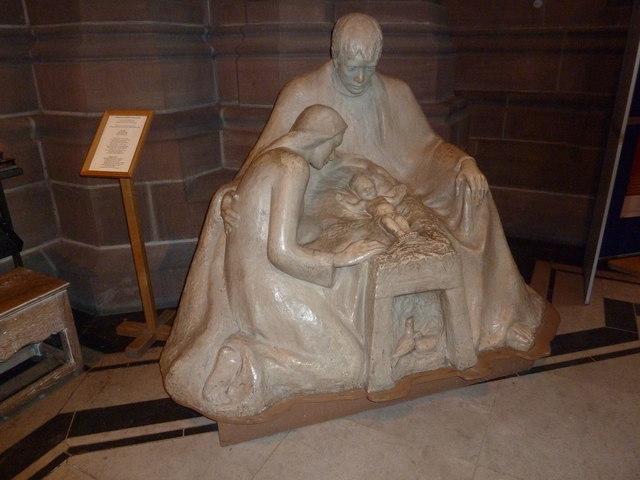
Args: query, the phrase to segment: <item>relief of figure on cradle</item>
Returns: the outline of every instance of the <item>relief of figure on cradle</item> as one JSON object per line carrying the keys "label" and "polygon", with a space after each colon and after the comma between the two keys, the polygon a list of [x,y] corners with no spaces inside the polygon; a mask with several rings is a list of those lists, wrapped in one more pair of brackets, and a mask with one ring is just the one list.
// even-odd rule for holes
{"label": "relief of figure on cradle", "polygon": [[407,186],[398,183],[388,191],[379,193],[373,178],[367,174],[355,174],[349,182],[350,194],[336,193],[336,200],[355,218],[360,218],[365,214],[379,221],[380,226],[399,240],[403,239],[412,234],[411,228],[406,218],[397,211],[397,207],[407,193]]}

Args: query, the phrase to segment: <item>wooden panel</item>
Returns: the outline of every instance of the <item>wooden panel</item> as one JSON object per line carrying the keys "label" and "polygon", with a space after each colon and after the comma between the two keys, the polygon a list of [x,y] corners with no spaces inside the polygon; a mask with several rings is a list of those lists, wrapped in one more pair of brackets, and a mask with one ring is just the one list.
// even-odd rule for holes
{"label": "wooden panel", "polygon": [[64,305],[62,296],[62,292],[53,297],[37,304],[30,300],[31,305],[25,307],[21,310],[6,315],[0,318],[0,325],[3,333],[0,345],[0,361],[5,360],[16,351],[29,344],[43,341],[64,328],[64,324],[62,314]]}
{"label": "wooden panel", "polygon": [[53,294],[67,287],[68,283],[62,280],[44,275],[24,268],[18,268],[6,274],[0,275],[0,311],[4,315],[10,314],[16,310],[21,308],[32,302]]}

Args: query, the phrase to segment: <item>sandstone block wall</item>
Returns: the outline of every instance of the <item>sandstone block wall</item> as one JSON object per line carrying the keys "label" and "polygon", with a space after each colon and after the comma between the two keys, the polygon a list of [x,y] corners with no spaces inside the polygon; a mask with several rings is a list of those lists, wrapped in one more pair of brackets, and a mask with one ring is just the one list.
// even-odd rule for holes
{"label": "sandstone block wall", "polygon": [[511,235],[583,246],[588,232],[625,45],[632,0],[589,0],[579,1],[553,0],[513,2],[506,0],[489,0],[478,2],[478,9],[469,8],[471,2],[463,0],[442,0],[448,12],[452,39],[457,48],[455,91],[467,100],[470,119],[469,148],[488,178],[506,231]]}
{"label": "sandstone block wall", "polygon": [[[219,186],[230,180],[253,144],[282,85],[293,76],[320,65],[328,58],[330,28],[343,13],[360,10],[376,17],[382,25],[386,42],[379,70],[407,80],[438,133],[471,151],[489,178],[508,234],[576,244],[584,243],[626,34],[630,0],[545,0],[539,10],[531,2],[447,0],[304,0],[5,0],[0,15],[0,149],[24,168],[24,175],[3,182],[16,229],[25,241],[25,265],[71,281],[70,295],[74,307],[99,314],[139,309],[140,304],[118,183],[112,180],[84,178],[78,174],[102,112],[107,109],[152,109],[157,113],[135,176],[138,205],[142,220],[157,306],[173,306],[177,303],[210,197]],[[0,267],[7,270],[12,265],[5,259]]]}

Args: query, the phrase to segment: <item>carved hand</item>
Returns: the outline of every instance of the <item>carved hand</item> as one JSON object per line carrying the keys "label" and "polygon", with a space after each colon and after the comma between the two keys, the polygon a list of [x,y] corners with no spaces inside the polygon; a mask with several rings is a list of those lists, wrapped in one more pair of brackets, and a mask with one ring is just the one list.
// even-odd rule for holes
{"label": "carved hand", "polygon": [[456,196],[460,195],[464,190],[464,189],[468,187],[471,197],[472,202],[477,205],[483,200],[488,190],[488,183],[486,178],[481,172],[472,158],[468,158],[462,162],[460,170],[456,178]]}
{"label": "carved hand", "polygon": [[397,184],[388,191],[385,195],[391,203],[395,205],[399,204],[408,193],[408,189],[406,185],[402,184]]}
{"label": "carved hand", "polygon": [[221,202],[221,214],[224,225],[225,233],[228,234],[237,227],[240,220],[240,216],[234,208],[234,204],[239,200],[239,196],[236,193],[235,188],[225,193]]}
{"label": "carved hand", "polygon": [[382,190],[387,189],[391,189],[398,184],[397,180],[390,175],[385,169],[375,164],[371,163],[367,166],[367,170],[373,174],[380,182],[379,187]]}
{"label": "carved hand", "polygon": [[335,254],[334,261],[334,266],[338,267],[354,265],[360,263],[377,254],[383,252],[386,248],[382,243],[372,240],[360,240],[350,244],[342,251]]}

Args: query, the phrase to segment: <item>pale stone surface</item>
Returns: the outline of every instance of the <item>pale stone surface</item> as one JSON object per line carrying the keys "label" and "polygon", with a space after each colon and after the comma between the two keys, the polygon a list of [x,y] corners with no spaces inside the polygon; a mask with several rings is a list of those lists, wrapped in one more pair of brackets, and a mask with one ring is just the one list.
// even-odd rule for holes
{"label": "pale stone surface", "polygon": [[95,477],[90,475],[78,468],[73,465],[67,461],[52,471],[46,478],[49,480],[95,480]]}
{"label": "pale stone surface", "polygon": [[[449,454],[444,454],[425,445],[383,433],[352,422],[348,420],[335,420],[326,423],[291,432],[281,443],[256,476],[255,480],[273,480],[286,478],[333,479],[422,479],[444,480],[455,479],[472,479],[474,463]],[[295,457],[304,461],[292,462]],[[331,437],[331,441],[323,441]]]}
{"label": "pale stone surface", "polygon": [[[166,397],[158,371],[158,364],[148,364],[129,368],[124,375],[120,372],[110,369],[89,373],[62,409],[64,412],[131,403],[157,399]],[[135,383],[139,388],[132,390],[128,387]]]}
{"label": "pale stone surface", "polygon": [[[170,442],[155,442],[124,448],[115,448],[110,450],[76,456],[67,463],[97,479],[106,479],[106,471],[110,480],[146,480],[150,478],[163,478],[179,480],[214,478],[222,480],[229,479],[252,479],[267,459],[278,446],[284,435],[273,436],[267,439],[230,447],[219,447],[216,433],[206,433],[176,439]],[[141,458],[145,458],[144,463],[137,462]]]}
{"label": "pale stone surface", "polygon": [[[523,282],[511,257],[486,181],[473,159],[435,134],[406,83],[375,72],[383,40],[375,20],[363,14],[343,16],[334,29],[332,59],[319,69],[291,80],[281,91],[269,121],[234,182],[220,189],[212,200],[171,335],[160,361],[166,389],[174,399],[218,420],[257,415],[284,398],[302,395],[363,389],[370,393],[391,390],[404,376],[449,366],[461,371],[475,365],[479,352],[507,346],[522,351],[530,349],[544,310],[544,301]],[[360,173],[370,176],[371,191],[363,193],[351,181]]]}
{"label": "pale stone surface", "polygon": [[479,464],[497,471],[508,472],[517,478],[540,479],[610,478],[621,479],[633,477],[640,470],[640,461],[636,453],[640,447],[640,441],[635,433],[640,427],[637,413],[637,399],[638,369],[634,368],[639,356],[628,357],[583,365],[545,375],[530,375],[500,382],[499,394],[493,409],[492,421],[488,428]]}
{"label": "pale stone surface", "polygon": [[491,413],[496,397],[498,389],[496,383],[470,386],[464,389],[464,394],[459,390],[438,394],[378,411],[365,412],[352,417],[353,421],[385,434],[399,438],[408,443],[421,446],[433,452],[438,452],[445,456],[451,456],[475,463],[481,451],[486,429],[491,421]]}
{"label": "pale stone surface", "polygon": [[584,289],[581,282],[575,282],[576,278],[582,279],[582,274],[578,272],[567,272],[557,271],[556,276],[554,290],[554,295],[558,296],[559,300],[554,301],[554,305],[561,315],[562,321],[558,329],[557,334],[563,334],[572,331],[603,327],[602,320],[604,312],[604,303],[602,294],[603,284],[603,280],[599,279],[595,279],[593,287],[597,294],[593,296],[593,300],[587,305],[584,304]]}
{"label": "pale stone surface", "polygon": [[[162,416],[148,426],[105,432],[97,414],[94,435],[82,437],[71,437],[34,467],[16,477],[28,479],[70,446],[99,445],[101,450],[81,454],[77,451],[46,478],[73,478],[62,475],[75,465],[92,478],[101,480],[162,478],[190,479],[208,478],[314,480],[363,478],[355,467],[367,473],[380,471],[378,478],[406,480],[440,478],[451,480],[517,480],[542,479],[621,480],[636,479],[638,470],[638,430],[640,419],[640,355],[631,353],[609,360],[589,361],[589,351],[580,351],[575,358],[590,362],[448,391],[397,405],[221,449],[216,433],[197,434],[167,438],[141,438],[145,435],[201,425],[207,421],[201,417],[165,423]],[[0,424],[0,452],[56,414],[79,382],[98,372],[85,372],[36,403],[28,410]],[[133,392],[145,389],[152,381],[141,376],[159,378],[158,369],[144,369],[134,382],[127,372],[130,368],[116,368],[108,382],[119,385],[129,382],[127,388]],[[119,354],[105,355],[104,365],[122,364],[123,357]],[[586,459],[592,468],[581,476],[575,476],[575,467]],[[114,449],[107,442],[132,437],[133,441]],[[83,390],[85,396],[106,396],[111,389],[108,385],[101,392]],[[552,298],[560,304],[566,301],[559,290]],[[390,476],[385,463],[398,469]],[[549,451],[549,442],[555,447],[551,454],[539,455]],[[565,357],[552,356],[547,360],[558,361]],[[432,467],[425,472],[425,461]],[[640,290],[634,297],[640,301]],[[131,397],[144,397],[139,392]],[[60,394],[65,398],[51,398]]]}
{"label": "pale stone surface", "polygon": [[71,378],[66,381],[54,387],[14,414],[1,424],[0,447],[0,452],[5,451],[19,440],[24,438],[34,431],[60,412],[69,399],[84,381],[86,377],[83,375]]}
{"label": "pale stone surface", "polygon": [[[637,438],[640,354],[613,359],[459,389],[368,413],[328,422],[230,447],[219,447],[216,433],[210,433],[152,441],[72,456],[46,478],[70,478],[77,471],[99,480],[151,478],[160,474],[177,479],[209,478],[260,479],[348,479],[367,478],[491,480],[554,479],[634,479],[639,466],[636,453],[639,447]],[[120,430],[67,441],[84,445],[126,438],[130,432]],[[173,430],[176,424],[194,426],[205,420],[201,418],[135,429],[138,435]],[[576,478],[576,466],[587,459],[591,468]],[[2,440],[14,438],[6,423],[0,426]],[[136,382],[130,389],[142,389],[148,382]],[[516,456],[513,460],[505,459],[505,451]],[[146,371],[143,376],[157,376],[158,372]],[[118,369],[126,379],[126,369]]]}

